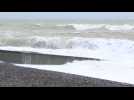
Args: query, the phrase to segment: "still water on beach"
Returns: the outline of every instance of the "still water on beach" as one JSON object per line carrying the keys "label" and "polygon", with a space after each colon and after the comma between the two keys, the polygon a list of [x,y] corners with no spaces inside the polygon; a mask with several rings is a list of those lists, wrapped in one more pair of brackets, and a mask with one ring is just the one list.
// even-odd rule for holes
{"label": "still water on beach", "polygon": [[[84,20],[77,21],[71,20],[65,20],[67,21],[61,20],[4,20],[0,22],[0,49],[3,50],[13,51],[30,52],[34,52],[42,54],[50,54],[67,56],[92,58],[96,58],[103,59],[103,61],[93,61],[89,60],[83,61],[76,61],[63,63],[62,65],[49,65],[48,63],[44,65],[25,64],[20,66],[30,67],[34,68],[51,70],[69,73],[81,75],[86,76],[91,76],[99,78],[108,79],[123,82],[134,83],[134,79],[133,81],[132,78],[134,71],[134,60],[133,62],[134,56],[134,20],[104,20],[106,21]],[[39,58],[35,60],[40,60],[43,58],[37,57]],[[54,61],[59,61],[58,59]],[[33,58],[28,58],[31,59]],[[62,61],[64,60],[59,60]]]}

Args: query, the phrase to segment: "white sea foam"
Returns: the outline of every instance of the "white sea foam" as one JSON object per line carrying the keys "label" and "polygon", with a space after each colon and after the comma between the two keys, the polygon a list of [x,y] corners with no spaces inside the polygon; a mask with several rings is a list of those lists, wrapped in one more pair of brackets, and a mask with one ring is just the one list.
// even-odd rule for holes
{"label": "white sea foam", "polygon": [[[39,38],[41,37],[35,38],[35,37],[33,38],[38,40],[35,40],[33,42],[42,41],[50,40],[46,42],[54,44],[52,43],[58,43],[59,49],[47,48],[41,48],[25,47],[1,46],[0,49],[3,50],[15,51],[26,52],[35,52],[43,54],[49,54],[62,55],[71,56],[86,57],[90,57],[104,59],[104,61],[74,61],[73,63],[69,63],[62,65],[32,65],[14,64],[16,65],[24,67],[29,67],[44,70],[50,70],[55,71],[68,73],[80,75],[85,76],[100,78],[105,79],[122,82],[130,83],[134,84],[134,78],[133,80],[134,72],[134,60],[133,62],[134,56],[134,41],[128,40],[115,39],[95,38],[80,38],[76,37],[76,38],[63,39],[56,37],[58,38]],[[74,48],[65,48],[66,46],[65,42],[69,43]],[[61,41],[64,45],[62,46],[59,41]],[[65,41],[63,43],[62,39],[63,40]]]}
{"label": "white sea foam", "polygon": [[113,24],[114,25],[110,24],[60,24],[56,26],[65,27],[69,27],[69,26],[77,30],[97,30],[101,29],[102,31],[102,29],[112,31],[132,31],[134,29],[134,25],[126,24],[119,25]]}
{"label": "white sea foam", "polygon": [[99,38],[88,38],[74,37],[70,38],[62,37],[46,37],[32,36],[34,37],[22,38],[11,38],[1,39],[0,43],[4,45],[2,46],[18,46],[19,44],[19,47],[31,47],[36,48],[53,49],[84,49],[95,50],[100,49],[98,50],[102,49],[101,50],[107,49],[109,51],[117,51],[124,52],[122,51],[126,52],[125,51],[133,52],[134,48],[134,41],[130,40],[113,39]]}
{"label": "white sea foam", "polygon": [[56,26],[65,27],[71,27],[77,30],[83,30],[94,29],[103,28],[101,27],[105,26],[105,24],[60,24]]}
{"label": "white sea foam", "polygon": [[124,31],[133,30],[134,29],[134,25],[125,24],[123,25],[109,25],[105,26],[107,29],[115,31],[120,31],[120,30]]}
{"label": "white sea foam", "polygon": [[[90,57],[95,57],[110,60],[120,60],[120,58],[127,60],[129,59],[130,60],[134,59],[134,41],[128,40],[113,39],[97,38],[72,38],[66,39],[60,38],[56,37],[58,38],[36,38],[31,42],[30,46],[23,46],[25,45],[19,46],[11,46],[13,45],[5,46],[1,46],[0,49],[7,50],[16,50],[28,52],[32,52],[32,51],[40,53],[49,53],[72,56]],[[38,46],[41,45],[42,45],[42,47]],[[38,42],[39,45],[37,45]],[[36,43],[36,47],[35,46]]]}
{"label": "white sea foam", "polygon": [[125,63],[122,61],[115,62],[111,61],[75,61],[72,63],[68,63],[64,65],[31,65],[19,64],[15,64],[15,65],[23,67],[36,68],[34,69],[48,70],[67,73],[73,74],[80,75],[84,76],[97,78],[110,80],[114,81],[127,83],[134,84],[134,78],[133,80],[134,72],[134,63],[126,62]]}

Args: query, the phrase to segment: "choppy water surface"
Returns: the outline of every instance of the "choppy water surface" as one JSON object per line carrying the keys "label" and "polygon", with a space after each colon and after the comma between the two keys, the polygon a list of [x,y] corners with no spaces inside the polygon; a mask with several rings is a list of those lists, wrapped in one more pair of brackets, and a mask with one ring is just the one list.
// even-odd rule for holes
{"label": "choppy water surface", "polygon": [[[3,50],[13,51],[30,52],[36,52],[42,54],[49,54],[79,57],[94,58],[104,59],[104,61],[79,61],[68,63],[63,63],[62,62],[62,67],[56,66],[46,66],[50,63],[40,66],[34,66],[34,62],[38,61],[36,60],[32,63],[33,65],[22,65],[20,66],[33,67],[31,68],[45,69],[64,72],[82,75],[87,76],[91,76],[100,77],[105,79],[109,79],[117,81],[134,83],[132,76],[134,72],[134,60],[133,62],[134,56],[134,21],[127,20],[125,21],[70,21],[47,21],[43,20],[37,21],[21,21],[0,21],[0,49]],[[60,61],[65,62],[62,60],[57,58],[55,61],[61,64]],[[41,59],[40,61],[44,62],[43,58],[37,56]],[[24,61],[27,62],[32,60],[31,56],[28,61]],[[6,57],[10,58],[12,56],[8,57],[6,54],[5,58]],[[2,55],[0,58],[3,59]]]}
{"label": "choppy water surface", "polygon": [[[75,50],[77,49],[74,54],[78,55],[78,53],[76,53],[81,51],[79,50],[83,50],[83,52],[81,52],[81,56],[90,51],[95,52],[105,52],[105,53],[108,57],[114,56],[111,54],[128,55],[133,55],[134,47],[134,21],[127,20],[125,21],[120,21],[122,20],[116,21],[75,21],[67,20],[69,21],[64,21],[52,20],[54,21],[46,20],[40,20],[36,21],[28,20],[10,20],[5,21],[0,21],[0,48],[3,49],[1,48],[15,47],[14,50],[17,48],[28,48],[44,50],[53,50],[53,52],[65,51],[67,55],[67,51]],[[61,52],[65,55],[65,52]],[[90,55],[92,54],[88,54],[86,55]]]}

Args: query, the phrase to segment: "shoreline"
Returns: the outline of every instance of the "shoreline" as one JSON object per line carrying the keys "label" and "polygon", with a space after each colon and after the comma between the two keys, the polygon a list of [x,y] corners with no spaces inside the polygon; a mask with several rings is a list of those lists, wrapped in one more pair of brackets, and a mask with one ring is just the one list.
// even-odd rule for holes
{"label": "shoreline", "polygon": [[100,79],[89,77],[80,76],[80,75],[69,74],[58,72],[45,70],[41,70],[29,68],[26,68],[15,66],[11,64],[4,63],[0,63],[0,87],[133,87],[134,85],[130,84],[117,82],[106,80]]}

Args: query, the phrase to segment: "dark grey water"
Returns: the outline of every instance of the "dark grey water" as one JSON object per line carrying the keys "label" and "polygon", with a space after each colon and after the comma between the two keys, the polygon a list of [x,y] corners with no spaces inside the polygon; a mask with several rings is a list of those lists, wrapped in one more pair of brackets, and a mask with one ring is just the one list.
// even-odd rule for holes
{"label": "dark grey water", "polygon": [[45,54],[29,53],[20,52],[6,51],[2,51],[1,49],[0,54],[0,60],[10,63],[25,64],[39,64],[54,65],[60,65],[68,63],[66,62],[71,62],[75,60],[95,60],[99,61],[100,59],[93,58],[89,58],[75,57],[67,56],[51,55]]}

